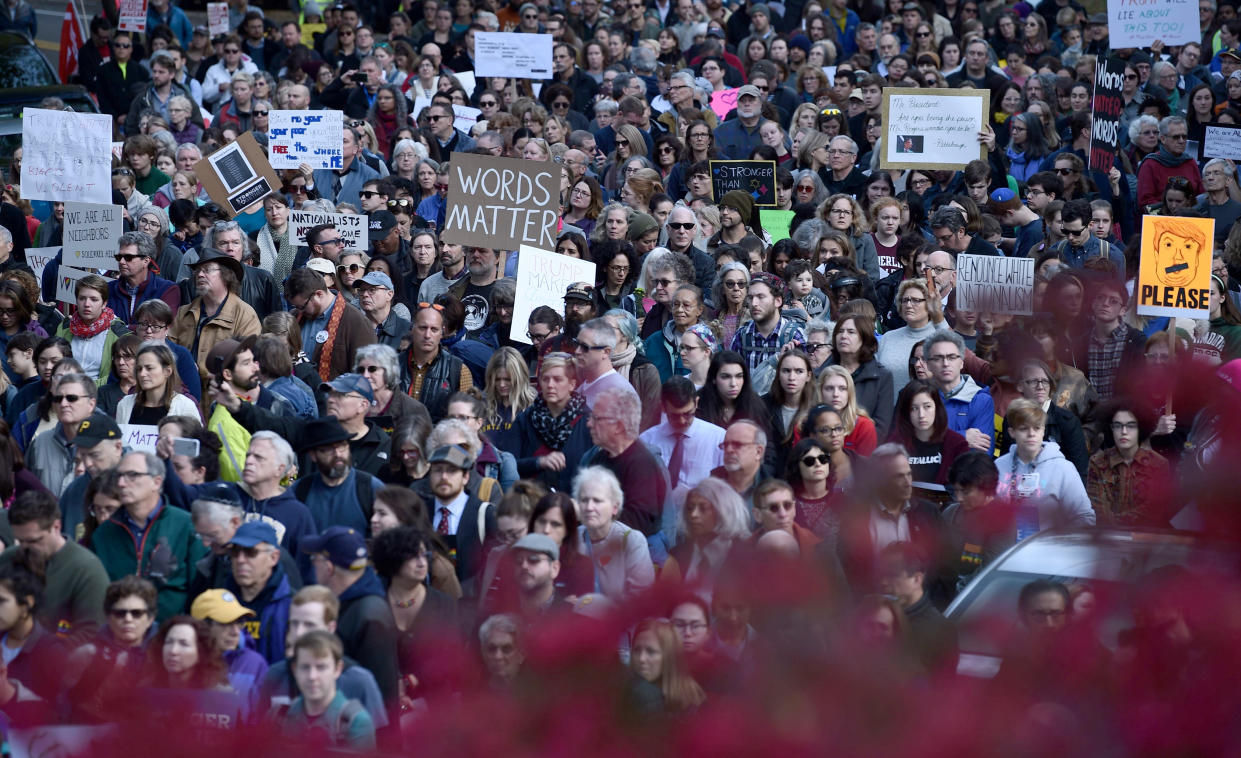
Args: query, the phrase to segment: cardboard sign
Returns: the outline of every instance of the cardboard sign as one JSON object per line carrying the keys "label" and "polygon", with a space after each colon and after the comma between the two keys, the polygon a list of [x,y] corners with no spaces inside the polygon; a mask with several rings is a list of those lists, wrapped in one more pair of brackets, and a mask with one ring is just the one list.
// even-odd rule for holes
{"label": "cardboard sign", "polygon": [[[76,304],[75,286],[77,281],[93,273],[61,265],[59,269],[57,282],[56,299],[61,302]],[[116,280],[114,278],[102,277],[109,283]]]}
{"label": "cardboard sign", "polygon": [[338,110],[275,110],[270,113],[268,155],[270,165],[275,169],[297,169],[303,162],[315,169],[343,169],[343,113]]}
{"label": "cardboard sign", "polygon": [[796,211],[789,210],[769,209],[760,209],[759,214],[761,226],[769,235],[772,244],[790,236],[789,230]]}
{"label": "cardboard sign", "polygon": [[588,282],[593,285],[596,280],[596,265],[593,261],[581,260],[542,249],[520,245],[517,267],[516,289],[510,339],[527,344],[532,344],[526,333],[530,313],[539,305],[546,305],[554,309],[563,316],[564,295],[568,286],[576,282]]}
{"label": "cardboard sign", "polygon": [[744,191],[752,197],[756,207],[768,207],[773,208],[777,205],[776,190],[776,162],[756,160],[729,160],[723,161],[711,160],[710,165],[712,180],[713,201],[717,203],[728,191],[739,190]]}
{"label": "cardboard sign", "polygon": [[1199,146],[1198,155],[1199,160],[1205,160],[1215,158],[1222,158],[1235,161],[1241,160],[1241,125],[1215,124],[1206,124],[1204,131],[1204,137]]}
{"label": "cardboard sign", "polygon": [[136,451],[155,452],[159,434],[159,427],[150,425],[120,424],[120,428],[124,447]]}
{"label": "cardboard sign", "polygon": [[1141,254],[1137,289],[1137,314],[1142,315],[1205,319],[1209,317],[1210,278],[1214,235],[1214,220],[1207,218],[1149,216],[1143,216]]}
{"label": "cardboard sign", "polygon": [[227,35],[230,30],[228,11],[228,4],[225,2],[207,2],[208,32],[211,38],[223,34]]}
{"label": "cardboard sign", "polygon": [[961,254],[957,256],[956,306],[958,310],[978,313],[1032,315],[1036,259],[997,256]]}
{"label": "cardboard sign", "polygon": [[454,117],[454,127],[459,130],[468,135],[476,124],[482,113],[480,109],[467,106],[455,105],[453,105]]}
{"label": "cardboard sign", "polygon": [[106,114],[93,114],[26,108],[22,111],[22,136],[23,158],[20,177],[23,198],[28,200],[71,201],[106,204],[111,202],[112,118]]}
{"label": "cardboard sign", "polygon": [[63,246],[64,252],[63,261],[75,267],[111,271],[118,271],[115,257],[118,249],[117,242],[123,231],[123,209],[116,205],[98,205],[72,202],[65,204],[64,215]]}
{"label": "cardboard sign", "polygon": [[63,248],[57,247],[44,247],[40,248],[27,248],[25,252],[27,265],[29,265],[34,273],[37,280],[42,281],[42,275],[44,270],[47,265],[56,255]]}
{"label": "cardboard sign", "polygon": [[306,245],[306,234],[311,228],[323,224],[333,224],[343,241],[343,250],[367,250],[369,246],[366,236],[366,224],[367,216],[359,214],[342,214],[313,211],[291,211],[289,215],[290,234],[299,245]]}
{"label": "cardboard sign", "polygon": [[147,0],[120,0],[118,30],[142,33],[146,31],[147,13]]}
{"label": "cardboard sign", "polygon": [[1108,28],[1108,42],[1111,50],[1147,47],[1155,40],[1161,40],[1166,47],[1174,47],[1190,42],[1200,42],[1202,36],[1199,19],[1198,4],[1192,0],[1107,0]]}
{"label": "cardboard sign", "polygon": [[986,147],[978,141],[978,135],[987,124],[990,111],[990,92],[986,90],[883,88],[882,121],[885,129],[882,147],[881,168],[959,170],[972,160],[986,159]]}
{"label": "cardboard sign", "polygon": [[245,132],[234,142],[213,152],[194,164],[193,169],[211,199],[219,205],[229,219],[283,186],[280,178],[267,160],[266,152],[256,141],[250,132]]}
{"label": "cardboard sign", "polygon": [[710,94],[709,104],[712,110],[716,115],[719,121],[723,122],[726,117],[731,111],[735,109],[740,87],[713,92]]}
{"label": "cardboard sign", "polygon": [[539,34],[508,32],[477,32],[475,36],[475,63],[474,72],[477,77],[497,77],[535,79],[550,79],[553,74],[553,40],[551,34]]}
{"label": "cardboard sign", "polygon": [[1115,58],[1103,58],[1096,63],[1089,168],[1108,173],[1114,165],[1119,144],[1121,119],[1124,106],[1122,91],[1125,61]]}
{"label": "cardboard sign", "polygon": [[553,162],[537,162],[456,152],[452,158],[444,228],[440,236],[440,241],[512,251],[522,245],[554,250],[560,204],[561,165]]}

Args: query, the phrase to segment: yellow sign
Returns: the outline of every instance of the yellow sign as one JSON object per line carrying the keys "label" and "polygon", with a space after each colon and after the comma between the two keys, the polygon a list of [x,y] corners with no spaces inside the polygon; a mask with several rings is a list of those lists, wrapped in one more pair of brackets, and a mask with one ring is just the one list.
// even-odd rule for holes
{"label": "yellow sign", "polygon": [[1141,256],[1137,292],[1137,312],[1141,315],[1180,317],[1202,319],[1209,318],[1210,277],[1214,234],[1214,219],[1171,217],[1147,215],[1143,219]]}

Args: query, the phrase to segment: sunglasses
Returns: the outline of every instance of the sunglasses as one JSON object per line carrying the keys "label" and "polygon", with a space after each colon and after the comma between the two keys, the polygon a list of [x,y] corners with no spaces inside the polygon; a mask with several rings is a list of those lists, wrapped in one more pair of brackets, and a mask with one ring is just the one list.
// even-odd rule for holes
{"label": "sunglasses", "polygon": [[289,194],[297,194],[302,195],[307,194],[306,185],[289,185],[284,188],[284,191]]}
{"label": "sunglasses", "polygon": [[676,230],[691,230],[697,227],[695,222],[668,222],[668,228]]}
{"label": "sunglasses", "polygon": [[57,405],[67,401],[72,404],[77,402],[85,398],[85,395],[69,394],[58,395],[54,394],[50,396],[52,403]]}
{"label": "sunglasses", "polygon": [[615,141],[617,146],[622,146],[627,147],[629,143],[627,139],[616,139]]}
{"label": "sunglasses", "polygon": [[365,122],[361,120],[354,120],[346,123],[346,125],[352,128],[360,128],[364,126]]}
{"label": "sunglasses", "polygon": [[380,196],[379,192],[367,190],[363,190],[358,194],[362,197],[367,199]]}
{"label": "sunglasses", "polygon": [[114,608],[109,611],[109,614],[112,618],[120,620],[128,618],[139,619],[146,617],[151,612],[147,609],[130,609]]}
{"label": "sunglasses", "polygon": [[809,467],[817,464],[821,465],[828,464],[831,458],[826,454],[821,454],[819,455],[806,455],[801,460],[802,465]]}
{"label": "sunglasses", "polygon": [[1063,176],[1073,174],[1077,172],[1073,169],[1063,168],[1055,169],[1056,173]]}
{"label": "sunglasses", "polygon": [[262,117],[266,117],[270,114],[268,110],[256,110],[252,112],[252,116]]}
{"label": "sunglasses", "polygon": [[363,270],[362,264],[353,263],[346,265],[338,265],[337,268],[340,271],[346,271],[352,274],[356,274]]}
{"label": "sunglasses", "polygon": [[132,48],[132,44],[130,43],[114,42],[113,45],[114,48],[124,49],[128,49]]}
{"label": "sunglasses", "polygon": [[147,256],[126,254],[116,254],[114,257],[117,262],[132,262],[132,261],[146,258]]}
{"label": "sunglasses", "polygon": [[435,303],[419,302],[417,306],[418,310],[422,310],[430,308],[439,312],[443,312],[444,308],[441,304]]}
{"label": "sunglasses", "polygon": [[447,116],[442,115],[430,115],[426,118],[432,123],[436,123]]}
{"label": "sunglasses", "polygon": [[389,200],[387,204],[389,208],[408,208],[412,206],[412,201],[407,198],[401,198],[397,199]]}

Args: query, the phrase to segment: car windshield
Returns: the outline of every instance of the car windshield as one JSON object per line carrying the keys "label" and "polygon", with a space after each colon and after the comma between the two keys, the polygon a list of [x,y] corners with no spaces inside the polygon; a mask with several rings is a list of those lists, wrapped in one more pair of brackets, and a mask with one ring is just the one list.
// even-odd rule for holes
{"label": "car windshield", "polygon": [[35,47],[27,45],[14,45],[0,49],[0,89],[30,86],[43,86],[60,84],[44,56]]}

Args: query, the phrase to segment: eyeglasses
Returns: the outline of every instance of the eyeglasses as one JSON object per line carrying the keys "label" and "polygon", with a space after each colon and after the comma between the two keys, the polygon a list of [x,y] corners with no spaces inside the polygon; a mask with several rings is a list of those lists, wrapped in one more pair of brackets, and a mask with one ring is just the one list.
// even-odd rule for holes
{"label": "eyeglasses", "polygon": [[139,619],[146,617],[150,613],[149,609],[136,609],[114,608],[109,611],[109,615],[114,619],[121,620],[128,618]]}
{"label": "eyeglasses", "polygon": [[138,322],[132,326],[137,331],[148,333],[158,331],[167,328],[167,325],[163,324],[158,324],[147,322]]}
{"label": "eyeglasses", "polygon": [[546,340],[550,336],[550,332],[547,333],[537,334],[527,330],[526,335],[534,344],[539,344]]}
{"label": "eyeglasses", "polygon": [[58,405],[66,401],[71,404],[77,403],[79,401],[86,398],[88,396],[73,394],[62,394],[58,395],[54,394],[50,396],[53,404]]}
{"label": "eyeglasses", "polygon": [[13,307],[14,308],[0,308],[0,316],[11,316],[16,315],[20,312],[17,308]]}
{"label": "eyeglasses", "polygon": [[315,244],[322,246],[325,245],[343,245],[343,238],[338,237],[333,239],[321,240]]}
{"label": "eyeglasses", "polygon": [[287,185],[283,190],[288,194],[303,195],[307,194],[307,190],[306,185],[303,184],[299,185]]}
{"label": "eyeglasses", "polygon": [[829,347],[828,343],[806,343],[803,347],[807,353],[814,353],[823,348]]}
{"label": "eyeglasses", "polygon": [[852,215],[853,213],[852,209],[842,209],[834,208],[829,211],[831,215],[840,215],[845,216]]}
{"label": "eyeglasses", "polygon": [[594,351],[599,351],[601,352],[610,349],[607,345],[590,345],[579,340],[574,343],[576,350],[589,352]]}
{"label": "eyeglasses", "polygon": [[1134,422],[1113,422],[1109,425],[1113,431],[1138,431],[1139,427],[1138,423]]}
{"label": "eyeglasses", "polygon": [[796,191],[800,194],[813,194],[815,191],[815,187],[811,186],[797,186]]}
{"label": "eyeglasses", "polygon": [[710,626],[704,622],[693,622],[677,620],[671,622],[674,628],[679,631],[695,633],[704,631]]}
{"label": "eyeglasses", "polygon": [[697,225],[696,222],[668,222],[668,228],[671,230],[681,230],[686,231],[695,229]]}
{"label": "eyeglasses", "polygon": [[809,467],[816,465],[824,465],[830,463],[830,457],[826,454],[821,454],[817,455],[807,455],[801,458],[802,465]]}
{"label": "eyeglasses", "polygon": [[855,151],[848,150],[842,149],[828,149],[827,152],[830,155],[841,156],[846,155],[850,155],[855,154]]}
{"label": "eyeglasses", "polygon": [[672,279],[668,279],[655,279],[651,280],[651,284],[658,288],[666,288],[678,283],[680,280]]}
{"label": "eyeglasses", "polygon": [[719,444],[719,449],[723,451],[737,451],[749,446],[755,445],[757,443],[755,442],[724,441]]}
{"label": "eyeglasses", "polygon": [[930,272],[936,276],[941,275],[946,272],[954,271],[956,269],[940,266],[924,266],[924,271]]}
{"label": "eyeglasses", "polygon": [[926,298],[904,297],[899,300],[899,304],[904,305],[914,305],[921,304],[926,302]]}
{"label": "eyeglasses", "polygon": [[688,139],[706,139],[710,137],[710,133],[705,133],[702,132],[698,133],[692,133],[688,135]]}
{"label": "eyeglasses", "polygon": [[931,356],[926,360],[930,363],[937,364],[951,363],[961,359],[963,357],[958,354],[953,354],[949,355],[939,355]]}
{"label": "eyeglasses", "polygon": [[844,426],[834,426],[832,427],[816,427],[814,430],[815,434],[826,436],[836,436],[843,435],[845,431]]}
{"label": "eyeglasses", "polygon": [[125,481],[147,476],[152,476],[148,471],[118,471],[116,473],[118,480]]}
{"label": "eyeglasses", "polygon": [[1050,387],[1051,383],[1050,379],[1044,378],[1032,378],[1023,380],[1023,383],[1028,386],[1037,387],[1045,386]]}
{"label": "eyeglasses", "polygon": [[1187,134],[1168,134],[1164,136],[1170,140],[1187,140]]}

